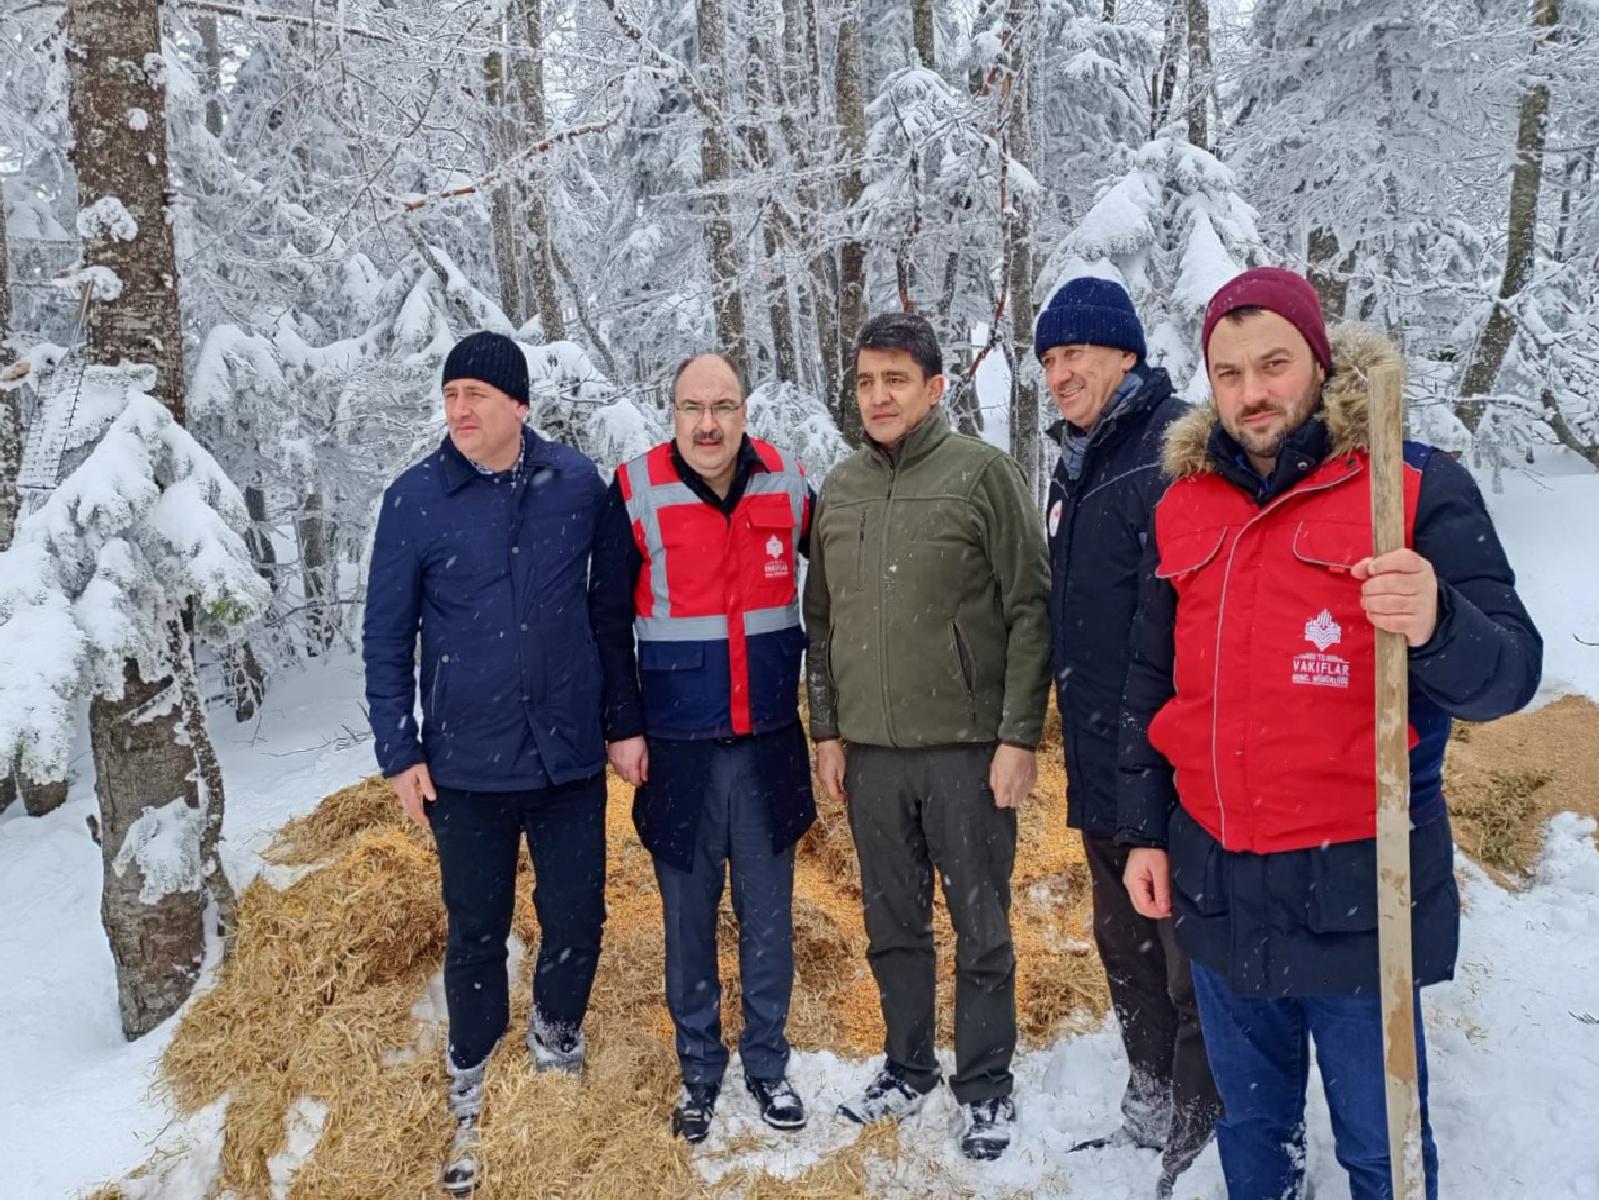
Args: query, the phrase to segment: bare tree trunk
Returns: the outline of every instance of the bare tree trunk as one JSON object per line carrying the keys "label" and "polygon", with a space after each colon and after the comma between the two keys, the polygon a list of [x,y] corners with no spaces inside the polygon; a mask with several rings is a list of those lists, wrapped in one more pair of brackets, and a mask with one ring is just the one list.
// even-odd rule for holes
{"label": "bare tree trunk", "polygon": [[[566,340],[567,332],[556,283],[552,227],[542,164],[526,185],[526,223],[531,269],[530,284],[546,342]],[[543,60],[543,0],[520,0],[527,54],[517,60],[514,70],[523,117],[524,136],[531,144],[541,141],[547,136],[544,91]]]}
{"label": "bare tree trunk", "polygon": [[[732,226],[731,201],[725,189],[731,177],[729,150],[721,118],[705,115],[701,141],[701,171],[709,215],[707,229],[713,298],[719,345],[737,365],[744,378],[749,379],[750,368],[737,255]],[[703,90],[719,115],[728,111],[725,64],[726,23],[722,0],[696,0],[696,28]]]}
{"label": "bare tree trunk", "polygon": [[193,746],[197,781],[202,791],[200,798],[205,813],[200,835],[200,864],[205,890],[216,906],[218,933],[229,942],[236,927],[236,895],[220,859],[225,797],[224,781],[219,761],[205,725],[205,713],[191,650],[191,637],[183,622],[175,620],[168,624],[168,648],[175,666],[175,675],[182,707],[184,730]]}
{"label": "bare tree trunk", "polygon": [[842,182],[842,200],[849,227],[840,255],[839,318],[839,387],[834,418],[849,445],[860,446],[864,433],[854,395],[854,361],[850,348],[866,318],[865,274],[866,247],[859,237],[860,217],[855,210],[864,191],[862,169],[866,145],[865,73],[859,0],[849,0],[840,16],[835,57],[835,87],[837,112],[846,162]]}
{"label": "bare tree trunk", "polygon": [[124,1033],[130,1040],[148,1033],[178,1009],[193,988],[203,957],[204,890],[198,870],[188,878],[165,880],[150,871],[128,836],[138,822],[152,820],[157,809],[179,826],[186,853],[198,860],[202,824],[194,758],[178,740],[181,708],[172,679],[144,683],[131,660],[125,667],[124,696],[115,700],[98,695],[91,701],[90,726],[100,810],[99,824],[104,870],[102,917],[117,967],[119,1005]]}
{"label": "bare tree trunk", "polygon": [[1188,79],[1188,139],[1193,146],[1209,152],[1208,109],[1212,84],[1212,67],[1208,0],[1186,0],[1187,47],[1189,72]]}
{"label": "bare tree trunk", "polygon": [[[1032,297],[1035,275],[1031,240],[1032,200],[1013,192],[1006,199],[1011,213],[1006,231],[1010,273],[1008,283],[1013,346],[1011,430],[1011,452],[1020,467],[1029,495],[1037,497],[1039,473],[1039,418],[1037,390],[1026,369],[1032,356],[1034,313]],[[1004,151],[1024,166],[1030,166],[1032,145],[1030,119],[1032,89],[1026,52],[1031,12],[1028,0],[1009,0],[1007,19],[1010,28],[1008,93],[1010,109]]]}
{"label": "bare tree trunk", "polygon": [[204,114],[205,127],[213,138],[220,138],[224,129],[224,116],[221,99],[221,55],[217,19],[215,15],[207,13],[197,16],[196,23],[201,41],[201,60],[203,67],[203,82],[206,99]]}
{"label": "bare tree trunk", "polygon": [[311,638],[310,653],[314,655],[331,646],[338,627],[331,610],[337,587],[331,573],[333,558],[330,527],[325,517],[325,499],[319,488],[313,488],[304,496],[295,521],[304,592]]}
{"label": "bare tree trunk", "polygon": [[549,249],[552,265],[571,293],[579,323],[586,333],[595,352],[600,358],[608,377],[613,380],[619,377],[615,360],[608,345],[592,321],[583,291],[555,246],[551,244]]}
{"label": "bare tree trunk", "polygon": [[1116,0],[1104,0],[1103,11],[1103,21],[1108,24],[1114,22],[1116,18]]}
{"label": "bare tree trunk", "polygon": [[922,66],[930,70],[936,69],[936,41],[934,0],[911,0],[914,44],[920,58]]}
{"label": "bare tree trunk", "polygon": [[1350,251],[1338,262],[1339,243],[1334,231],[1318,226],[1310,232],[1307,245],[1308,275],[1320,298],[1324,312],[1329,319],[1340,319],[1345,315],[1348,297],[1349,275],[1355,265],[1355,250]]}
{"label": "bare tree trunk", "polygon": [[[1492,392],[1516,331],[1516,322],[1508,307],[1525,286],[1534,265],[1538,202],[1541,188],[1550,93],[1547,82],[1539,79],[1523,92],[1520,103],[1517,139],[1517,160],[1512,173],[1505,266],[1496,304],[1464,370],[1457,416],[1475,434],[1483,414],[1483,405],[1474,398]],[[1534,0],[1535,47],[1555,37],[1559,18],[1559,0]]]}
{"label": "bare tree trunk", "polygon": [[1185,0],[1169,0],[1165,8],[1162,43],[1151,86],[1151,118],[1150,139],[1155,138],[1168,119],[1178,72],[1178,41]]}
{"label": "bare tree trunk", "polygon": [[[10,546],[19,512],[20,500],[17,485],[22,456],[20,386],[0,381],[0,551]],[[0,193],[0,380],[17,359],[10,341],[14,335],[10,294],[8,245],[3,195]]]}
{"label": "bare tree trunk", "polygon": [[[776,201],[769,197],[762,205],[761,225],[765,262],[761,276],[768,295],[768,316],[771,333],[774,370],[779,381],[796,382],[798,377],[793,318],[789,297],[786,245],[778,230],[779,215]],[[751,120],[748,139],[756,165],[762,173],[770,173],[774,160],[770,140],[761,121],[768,108],[767,83],[768,66],[761,46],[752,32],[747,41],[746,88]],[[776,107],[780,110],[785,107],[780,82],[773,79]]]}
{"label": "bare tree trunk", "polygon": [[[115,272],[121,293],[91,306],[86,349],[88,361],[113,367],[124,361],[151,363],[157,371],[153,394],[180,423],[184,420],[182,337],[178,298],[178,273],[168,201],[166,90],[159,6],[140,0],[68,0],[70,112],[80,204],[102,218],[89,222],[83,245],[84,263]],[[204,888],[197,872],[147,873],[148,861],[129,832],[149,833],[164,813],[163,844],[188,846],[202,826],[193,749],[180,736],[181,711],[170,678],[146,682],[129,660],[121,697],[96,696],[91,703],[90,724],[104,865],[102,915],[116,965],[123,1030],[130,1039],[149,1031],[173,1013],[191,991],[203,953]],[[133,221],[116,220],[118,202]],[[139,123],[128,120],[133,109],[145,114]]]}
{"label": "bare tree trunk", "polygon": [[[513,220],[514,191],[511,181],[501,178],[495,182],[490,200],[491,218],[490,224],[502,309],[513,326],[520,327],[525,318],[521,288],[522,273]],[[502,161],[509,157],[504,60],[502,52],[492,51],[484,56],[483,67],[486,100],[493,119],[495,158]]]}

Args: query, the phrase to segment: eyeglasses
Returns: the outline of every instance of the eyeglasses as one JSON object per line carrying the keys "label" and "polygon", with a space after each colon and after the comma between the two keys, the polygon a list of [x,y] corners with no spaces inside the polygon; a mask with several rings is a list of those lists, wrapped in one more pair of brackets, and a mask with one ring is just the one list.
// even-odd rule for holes
{"label": "eyeglasses", "polygon": [[698,402],[682,402],[674,405],[675,411],[687,419],[698,422],[708,410],[717,421],[725,421],[737,413],[743,406],[743,401],[716,401],[708,406]]}

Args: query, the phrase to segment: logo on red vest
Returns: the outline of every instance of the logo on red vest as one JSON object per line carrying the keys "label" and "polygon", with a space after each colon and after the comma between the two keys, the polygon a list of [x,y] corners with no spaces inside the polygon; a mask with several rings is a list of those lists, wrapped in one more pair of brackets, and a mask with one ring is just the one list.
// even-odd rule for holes
{"label": "logo on red vest", "polygon": [[1343,631],[1328,609],[1324,609],[1305,624],[1305,639],[1315,647],[1315,652],[1306,652],[1294,656],[1291,682],[1295,684],[1344,688],[1349,686],[1350,663],[1340,656],[1327,653],[1329,648],[1340,643]]}
{"label": "logo on red vest", "polygon": [[770,560],[765,563],[765,577],[771,579],[788,577],[791,572],[789,563],[783,554],[784,546],[783,542],[774,533],[765,544],[765,548]]}

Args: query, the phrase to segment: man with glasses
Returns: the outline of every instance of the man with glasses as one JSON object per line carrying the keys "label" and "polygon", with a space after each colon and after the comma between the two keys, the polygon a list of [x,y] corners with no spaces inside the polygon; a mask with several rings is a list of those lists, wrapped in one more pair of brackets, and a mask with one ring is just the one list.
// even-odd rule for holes
{"label": "man with glasses", "polygon": [[767,1124],[786,1131],[804,1127],[806,1110],[787,1078],[789,1051],[785,1030],[793,979],[792,920],[793,846],[815,818],[808,755],[798,715],[799,670],[805,639],[799,620],[796,555],[805,552],[814,497],[793,458],[748,434],[744,390],[733,363],[720,353],[691,356],[678,369],[673,387],[674,438],[617,469],[593,555],[590,601],[605,681],[605,720],[611,766],[636,789],[633,816],[641,841],[654,857],[664,917],[667,998],[684,1087],[672,1119],[674,1131],[692,1144],[707,1137],[729,1055],[722,1041],[717,946],[718,908],[728,873],[737,920],[744,1025],[739,1046],[745,1082]]}

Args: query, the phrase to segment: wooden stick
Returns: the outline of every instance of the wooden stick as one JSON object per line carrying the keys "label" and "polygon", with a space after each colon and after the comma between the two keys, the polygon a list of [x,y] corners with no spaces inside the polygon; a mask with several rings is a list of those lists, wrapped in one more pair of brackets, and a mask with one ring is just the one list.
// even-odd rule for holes
{"label": "wooden stick", "polygon": [[[1412,958],[1408,720],[1408,647],[1404,636],[1377,630],[1376,635],[1376,757],[1377,779],[1376,843],[1380,982],[1390,1158],[1394,1198],[1398,1200],[1422,1200],[1424,1189],[1421,1143]],[[1379,555],[1405,547],[1405,516],[1402,450],[1403,424],[1402,376],[1398,365],[1383,365],[1370,371],[1370,466],[1374,553]]]}

